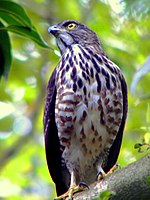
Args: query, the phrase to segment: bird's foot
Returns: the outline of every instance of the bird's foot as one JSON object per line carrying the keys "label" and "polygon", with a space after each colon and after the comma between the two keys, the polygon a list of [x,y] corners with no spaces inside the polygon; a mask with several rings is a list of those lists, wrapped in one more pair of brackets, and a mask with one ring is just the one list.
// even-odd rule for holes
{"label": "bird's foot", "polygon": [[98,181],[103,179],[106,175],[106,173],[102,170],[103,171],[99,171],[96,176],[96,180]]}
{"label": "bird's foot", "polygon": [[99,171],[96,177],[96,180],[101,180],[106,176],[114,172],[119,168],[120,168],[120,165],[118,164],[116,164],[106,173],[102,170]]}
{"label": "bird's foot", "polygon": [[88,185],[86,183],[82,182],[80,182],[79,185],[74,185],[69,188],[67,192],[60,196],[55,198],[54,200],[72,200],[73,199],[73,195],[78,192],[82,191],[86,188],[90,189],[89,188]]}

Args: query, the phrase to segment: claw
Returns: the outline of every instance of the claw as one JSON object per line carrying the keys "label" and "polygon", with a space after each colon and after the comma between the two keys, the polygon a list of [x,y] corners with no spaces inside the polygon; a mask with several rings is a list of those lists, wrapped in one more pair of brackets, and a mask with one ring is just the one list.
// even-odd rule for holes
{"label": "claw", "polygon": [[114,172],[119,168],[121,168],[120,165],[121,164],[115,164],[107,173],[107,175],[102,169],[97,173],[96,177],[96,181],[97,179],[98,181],[103,179],[103,178],[109,174],[113,173]]}
{"label": "claw", "polygon": [[72,200],[73,199],[73,195],[78,192],[82,191],[86,188],[90,189],[89,188],[88,185],[86,183],[82,182],[80,182],[79,185],[75,185],[70,187],[67,192],[60,196],[55,198],[54,200],[64,200],[64,199],[68,200]]}
{"label": "claw", "polygon": [[98,181],[103,179],[104,177],[105,175],[106,177],[106,173],[103,171],[99,171],[96,176],[96,180],[98,180]]}
{"label": "claw", "polygon": [[78,186],[81,188],[85,189],[85,188],[89,189],[89,186],[84,182],[80,182]]}

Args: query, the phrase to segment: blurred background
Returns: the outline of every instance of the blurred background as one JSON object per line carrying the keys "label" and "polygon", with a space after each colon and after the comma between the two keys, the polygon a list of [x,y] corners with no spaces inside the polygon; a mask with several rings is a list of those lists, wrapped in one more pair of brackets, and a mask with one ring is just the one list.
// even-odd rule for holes
{"label": "blurred background", "polygon": [[[129,109],[127,122],[124,134],[123,142],[118,162],[122,167],[144,156],[148,152],[143,149],[141,154],[133,147],[137,143],[149,143],[150,137],[150,72],[150,35],[150,0],[73,0],[69,1],[59,0],[26,0],[22,1],[16,0],[17,3],[23,6],[34,25],[48,44],[53,48],[57,50],[55,40],[47,31],[48,26],[52,25],[66,19],[74,19],[84,23],[98,34],[103,48],[107,54],[120,68],[126,79],[128,86]],[[38,46],[33,42],[17,35],[9,33],[12,45],[13,63],[7,81],[2,78],[0,82],[0,200],[44,200],[53,199],[55,195],[55,190],[54,185],[49,175],[45,157],[43,130],[43,113],[47,82],[53,70],[58,63],[59,57],[51,50],[44,49]]]}

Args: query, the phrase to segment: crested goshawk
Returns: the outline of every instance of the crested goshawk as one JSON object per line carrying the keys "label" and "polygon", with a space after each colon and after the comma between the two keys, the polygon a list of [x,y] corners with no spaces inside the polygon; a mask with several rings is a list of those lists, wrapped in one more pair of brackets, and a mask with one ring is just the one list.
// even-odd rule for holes
{"label": "crested goshawk", "polygon": [[[61,57],[59,62],[52,74],[48,84],[44,115],[44,121],[45,143],[47,161],[49,170],[52,178],[56,186],[57,196],[61,195],[67,191],[72,190],[83,182],[88,185],[95,181],[96,176],[99,172],[103,172],[107,173],[115,164],[120,150],[123,132],[127,115],[127,88],[125,80],[120,70],[106,55],[101,46],[97,34],[83,24],[73,20],[65,20],[49,28],[47,31],[56,37],[57,44],[61,53]],[[73,194],[68,192],[63,197],[68,194],[71,196]]]}

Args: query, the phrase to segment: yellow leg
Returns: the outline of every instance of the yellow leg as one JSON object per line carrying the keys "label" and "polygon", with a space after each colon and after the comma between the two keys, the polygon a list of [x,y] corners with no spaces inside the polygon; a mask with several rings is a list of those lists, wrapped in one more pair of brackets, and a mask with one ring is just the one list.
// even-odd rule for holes
{"label": "yellow leg", "polygon": [[73,195],[76,193],[84,190],[84,188],[88,188],[88,187],[84,182],[80,182],[79,185],[76,185],[76,180],[74,172],[72,170],[71,177],[71,182],[70,187],[67,192],[60,196],[55,198],[54,200],[66,200],[64,199],[68,200],[72,200],[73,199]]}
{"label": "yellow leg", "polygon": [[121,168],[120,165],[121,164],[116,164],[108,171],[107,175],[108,174],[115,172],[117,169]]}

